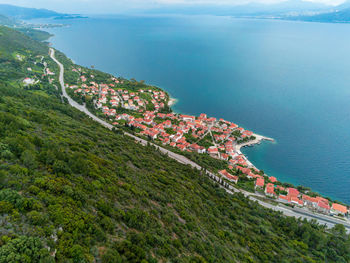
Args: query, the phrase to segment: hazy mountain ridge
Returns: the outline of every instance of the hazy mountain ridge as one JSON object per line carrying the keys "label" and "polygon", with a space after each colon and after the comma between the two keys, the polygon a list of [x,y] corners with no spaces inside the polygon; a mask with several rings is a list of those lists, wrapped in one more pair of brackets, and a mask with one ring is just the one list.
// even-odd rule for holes
{"label": "hazy mountain ridge", "polygon": [[0,4],[0,14],[1,14],[17,19],[24,19],[24,20],[28,19],[49,18],[81,18],[82,16],[74,14],[65,14],[59,13],[55,11],[44,9],[28,8],[5,4]]}
{"label": "hazy mountain ridge", "polygon": [[245,17],[279,19],[308,21],[333,22],[345,22],[350,21],[350,2],[348,1],[338,6],[331,6],[320,3],[309,2],[300,0],[291,0],[280,3],[274,4],[269,4],[253,3],[241,5],[231,6],[205,5],[198,6],[192,5],[180,5],[147,10],[139,10],[139,12],[143,12],[149,14],[174,14],[197,15],[217,15],[222,16]]}
{"label": "hazy mountain ridge", "polygon": [[[346,22],[350,21],[350,0],[338,6],[331,6],[323,4],[299,0],[289,0],[284,2],[273,4],[252,3],[241,5],[230,6],[224,5],[168,5],[163,7],[145,10],[132,10],[131,13],[154,14],[173,14],[196,15],[215,15],[224,16],[243,17],[266,18],[276,19],[295,20],[314,22]],[[0,14],[16,19],[20,19],[53,18],[58,20],[80,18],[87,18],[77,14],[62,14],[52,10],[21,7],[4,4],[0,4]],[[6,25],[11,22],[0,16],[0,23]]]}
{"label": "hazy mountain ridge", "polygon": [[338,9],[332,10],[328,12],[318,14],[310,15],[301,15],[286,17],[288,19],[304,21],[315,22],[321,22],[342,23],[346,23],[350,22],[350,8],[345,8],[347,9]]}

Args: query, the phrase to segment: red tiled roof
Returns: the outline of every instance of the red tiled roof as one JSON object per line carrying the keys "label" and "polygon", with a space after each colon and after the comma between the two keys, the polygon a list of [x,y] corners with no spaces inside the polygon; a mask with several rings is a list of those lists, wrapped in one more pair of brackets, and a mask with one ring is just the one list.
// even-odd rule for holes
{"label": "red tiled roof", "polygon": [[313,202],[314,203],[318,203],[318,202],[317,198],[313,197],[311,197],[307,195],[304,194],[302,197],[303,200],[306,201]]}
{"label": "red tiled roof", "polygon": [[317,201],[321,201],[326,204],[329,204],[329,201],[326,199],[322,197],[317,196],[317,198],[316,196]]}
{"label": "red tiled roof", "polygon": [[298,197],[297,196],[299,195],[299,191],[297,189],[293,188],[288,188],[287,191],[290,196]]}
{"label": "red tiled roof", "polygon": [[330,210],[330,206],[326,203],[325,203],[322,201],[318,201],[318,204],[317,205],[321,208],[325,209]]}
{"label": "red tiled roof", "polygon": [[273,183],[277,181],[278,180],[274,177],[272,176],[268,178],[270,179],[269,180]]}
{"label": "red tiled roof", "polygon": [[264,185],[264,179],[262,178],[257,178],[255,185],[258,186],[263,187]]}
{"label": "red tiled roof", "polygon": [[332,205],[332,209],[333,209],[340,212],[344,214],[347,213],[347,207],[336,203],[333,203]]}
{"label": "red tiled roof", "polygon": [[271,194],[275,195],[274,188],[275,187],[271,184],[267,184],[265,191],[266,194]]}

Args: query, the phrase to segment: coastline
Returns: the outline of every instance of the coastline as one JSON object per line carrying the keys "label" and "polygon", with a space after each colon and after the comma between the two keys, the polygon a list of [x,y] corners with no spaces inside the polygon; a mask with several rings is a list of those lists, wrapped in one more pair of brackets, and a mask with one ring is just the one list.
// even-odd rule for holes
{"label": "coastline", "polygon": [[[223,116],[234,121],[238,121],[234,115],[241,116],[239,123],[241,125],[247,124],[247,128],[252,127],[257,127],[258,130],[252,130],[252,131],[269,137],[273,137],[278,140],[281,138],[276,145],[270,146],[273,144],[262,142],[262,145],[253,147],[247,147],[240,151],[242,151],[254,165],[274,176],[279,175],[283,182],[288,182],[298,186],[300,184],[312,187],[317,192],[322,193],[335,199],[347,200],[347,196],[343,197],[343,188],[347,188],[339,185],[339,181],[348,182],[344,178],[349,167],[344,167],[344,173],[333,179],[328,179],[333,176],[333,174],[337,175],[342,166],[338,165],[331,168],[322,169],[322,180],[316,180],[318,175],[314,176],[326,165],[322,164],[318,166],[317,159],[320,157],[328,155],[323,154],[312,154],[317,148],[312,149],[313,140],[299,139],[303,141],[302,145],[296,143],[295,137],[294,133],[286,133],[285,128],[288,123],[288,107],[282,107],[282,112],[277,114],[274,110],[272,114],[269,115],[264,113],[270,113],[265,108],[261,108],[261,113],[270,122],[261,122],[257,117],[255,120],[254,114],[260,114],[259,110],[254,112],[250,110],[245,110],[243,101],[250,97],[245,90],[244,92],[233,85],[232,85],[232,91],[237,89],[238,93],[242,93],[242,96],[240,100],[236,102],[237,106],[226,105],[228,110],[219,108],[220,104],[215,101],[213,103],[213,107],[211,110],[212,115]],[[170,75],[168,78],[160,77],[158,79],[157,74],[164,76],[163,71],[159,71],[154,75],[155,69],[147,77],[147,70],[140,68],[135,68],[134,65],[129,67],[126,63],[113,59],[109,66],[109,59],[103,65],[107,72],[115,73],[114,72],[115,65],[119,67],[123,73],[119,74],[122,76],[126,76],[135,77],[139,79],[144,79],[148,82],[159,83],[159,86],[163,86],[163,88],[171,90],[172,95],[179,98],[178,104],[172,105],[173,111],[185,114],[190,114],[198,111],[200,106],[206,113],[205,103],[211,99],[206,96],[201,96],[201,101],[197,101],[186,98],[188,96],[182,91],[187,89],[188,81],[183,81],[175,82],[176,78]],[[56,35],[51,40],[56,46],[65,51],[72,57],[77,59],[73,62],[85,61],[86,55],[89,55],[89,53],[78,51],[81,50],[69,46],[69,34],[63,33],[72,31],[79,33],[74,29],[78,27],[74,23],[71,25],[72,29],[64,28],[58,30],[48,29],[51,32],[55,32]],[[275,129],[273,134],[268,134],[270,133],[269,129],[276,125],[273,121],[275,117],[271,117],[271,115],[279,117],[282,114],[287,114],[281,117],[282,125],[280,127],[280,132],[277,133]],[[333,146],[331,151],[332,156],[337,156],[336,160],[345,160],[339,157],[333,153],[338,150],[338,146]],[[269,82],[264,82],[262,85],[263,90],[262,94],[265,94],[269,90],[265,83],[272,84]],[[225,96],[221,94],[225,94],[225,89],[219,89],[219,84],[217,88],[221,99],[221,97],[225,98]],[[294,154],[294,159],[290,158],[285,158],[289,153],[286,147],[290,147],[290,151]],[[117,55],[113,56],[113,58],[117,58],[122,49],[118,51],[112,49]],[[190,74],[191,79],[199,80],[198,76],[193,74],[193,78]],[[200,71],[201,74],[206,72],[207,66],[204,64],[205,68]],[[261,100],[255,102],[255,105],[261,107]],[[299,133],[304,135],[303,130],[307,133],[307,129],[300,129],[303,131],[300,131],[298,126]],[[204,83],[205,90],[208,90],[209,83]],[[94,52],[90,54],[95,54],[95,49],[89,49],[87,51]],[[270,101],[269,96],[262,97],[267,101]],[[162,70],[162,67],[157,66],[152,68]],[[341,155],[345,157],[346,155],[340,148]],[[237,62],[233,61],[228,64],[236,65],[238,61]],[[215,86],[210,81],[210,85],[216,90]],[[260,92],[260,88],[253,88],[258,92]],[[226,87],[224,82],[224,86],[220,81],[220,86]],[[304,152],[309,154],[303,158]],[[334,162],[334,158],[327,159],[328,160]],[[88,66],[95,63],[87,63],[86,66]],[[141,77],[136,77],[137,74],[141,74]],[[194,86],[193,88],[197,93],[198,91]],[[313,139],[318,140],[318,135]],[[216,76],[216,72],[213,72],[213,76]],[[286,86],[288,86],[289,82],[285,82]],[[299,164],[295,166],[293,162],[298,163]],[[183,63],[182,58],[178,61]],[[246,81],[241,84],[245,86]],[[249,86],[256,87],[250,83]],[[231,92],[229,88],[226,93]],[[303,176],[300,174],[307,174],[307,176]],[[181,32],[181,34],[185,34],[187,32]],[[339,195],[334,189],[339,191]],[[189,44],[192,48],[192,43],[188,43]],[[183,69],[179,72],[184,73]],[[274,83],[275,79],[270,81]],[[295,120],[299,119],[297,115]],[[327,152],[325,151],[316,151],[319,152]],[[114,23],[113,21],[109,21],[110,23]],[[91,21],[91,25],[95,24]],[[255,25],[254,21],[251,25]],[[63,37],[67,39],[63,41]],[[191,55],[188,59],[192,59]],[[118,77],[119,72],[116,71]],[[275,92],[279,92],[277,88]],[[195,103],[195,107],[191,105]],[[316,146],[322,144],[314,144]],[[120,47],[125,47],[124,44]],[[169,86],[169,81],[172,81]],[[191,91],[190,94],[195,93]],[[275,105],[279,107],[282,105]],[[76,54],[82,55],[81,57]],[[173,56],[169,57],[173,59]],[[185,98],[181,98],[185,95]],[[143,54],[146,56],[147,53]],[[290,64],[288,64],[289,69]]]}
{"label": "coastline", "polygon": [[[253,135],[256,139],[246,142],[247,143],[238,144],[234,147],[236,147],[235,152],[239,155],[241,155],[248,165],[249,168],[258,169],[248,158],[246,155],[241,152],[241,149],[245,147],[252,147],[261,144],[262,140],[263,141],[275,142],[275,139],[261,135],[254,133]],[[168,94],[169,98],[168,105],[174,113],[180,114],[179,112],[173,111],[175,110],[171,107],[174,106],[178,101],[178,99],[171,96],[167,90],[165,89],[161,89]]]}
{"label": "coastline", "polygon": [[253,146],[257,144],[258,144],[262,143],[260,142],[265,140],[268,141],[274,142],[276,141],[272,138],[257,134],[253,134],[254,137],[256,137],[256,139],[242,144],[238,144],[237,147],[237,151],[241,152],[240,149],[244,147],[251,146]]}
{"label": "coastline", "polygon": [[[255,133],[252,135],[256,137],[256,139],[242,144],[236,145],[236,153],[240,155],[241,155],[248,165],[249,168],[254,168],[258,169],[248,158],[246,155],[241,152],[241,149],[244,147],[251,146],[255,146],[257,143],[258,145],[264,140],[273,142],[276,141],[272,138],[267,137],[262,135],[256,134]],[[168,106],[172,108],[179,100],[179,99],[172,97],[166,90],[166,89],[161,88],[162,90],[168,94],[169,98],[168,102]],[[71,61],[75,64],[77,63],[75,61]],[[175,113],[179,113],[180,112],[174,111]],[[322,195],[324,194],[320,193],[318,194]],[[283,183],[288,183],[286,182],[280,182]]]}
{"label": "coastline", "polygon": [[[256,139],[246,142],[247,143],[238,144],[234,147],[236,147],[235,152],[239,155],[241,155],[248,165],[249,168],[258,169],[248,158],[246,155],[241,152],[241,149],[245,147],[252,147],[261,144],[262,140],[263,141],[275,142],[275,139],[258,134],[254,133],[253,135]],[[174,113],[180,114],[179,112],[173,111],[175,110],[171,107],[174,106],[178,101],[178,99],[173,97],[169,94],[169,92],[164,89],[161,89],[168,94],[169,98],[168,105]]]}
{"label": "coastline", "polygon": [[254,146],[258,144],[258,145],[263,141],[267,141],[274,142],[276,141],[272,138],[264,136],[257,134],[253,134],[254,137],[256,137],[256,139],[245,143],[236,145],[236,150],[237,154],[244,156],[243,158],[244,158],[250,168],[259,169],[251,162],[250,162],[247,156],[241,152],[241,149],[245,147],[249,147]]}

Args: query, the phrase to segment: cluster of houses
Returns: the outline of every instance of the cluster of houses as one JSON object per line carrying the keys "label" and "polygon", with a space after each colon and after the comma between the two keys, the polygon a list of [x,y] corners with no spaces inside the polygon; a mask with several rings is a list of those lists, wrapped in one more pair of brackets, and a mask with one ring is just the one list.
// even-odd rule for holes
{"label": "cluster of houses", "polygon": [[[31,65],[26,68],[30,75],[30,77],[26,77],[22,82],[24,86],[28,86],[37,84],[40,82],[39,78],[44,79],[42,78],[47,77],[50,84],[55,80],[53,79],[55,78],[51,77],[55,75],[54,71],[53,73],[48,66],[47,62],[44,61],[44,57],[42,56],[36,56],[35,58],[36,60]],[[43,72],[41,75],[36,73],[42,70]],[[44,66],[43,70],[42,66]],[[23,58],[25,58],[24,55]]]}
{"label": "cluster of houses", "polygon": [[[73,90],[75,94],[79,94],[82,96],[90,96],[95,98],[95,104],[96,108],[101,109],[104,114],[112,117],[117,115],[117,108],[119,107],[137,112],[143,112],[147,110],[149,104],[153,110],[157,112],[164,107],[168,98],[165,92],[159,90],[151,89],[145,90],[141,89],[137,92],[133,92],[125,88],[117,87],[125,82],[116,78],[111,79],[109,84],[101,83],[100,84],[94,81],[88,82],[88,78],[83,73],[80,77],[81,86],[75,85],[68,86]],[[74,72],[79,72],[82,70],[80,69],[73,69]],[[143,94],[147,95],[146,100]],[[93,75],[88,76],[93,79]]]}
{"label": "cluster of houses", "polygon": [[300,193],[297,189],[293,188],[286,188],[287,195],[279,195],[278,200],[283,203],[294,204],[301,207],[304,206],[308,208],[313,211],[325,214],[336,215],[341,215],[345,216],[350,212],[346,206],[336,203],[330,203],[328,199],[319,196],[315,197],[312,197],[305,194]]}
{"label": "cluster of houses", "polygon": [[[168,113],[161,113],[160,110],[164,108],[169,98],[165,92],[157,89],[140,89],[136,91],[132,91],[122,85],[123,81],[116,78],[112,78],[106,81],[107,84],[100,84],[93,80],[93,75],[88,76],[83,72],[81,68],[73,68],[72,71],[79,73],[81,85],[73,85],[69,86],[75,94],[82,96],[90,96],[95,98],[95,102],[96,108],[100,109],[112,122],[116,126],[126,123],[130,127],[138,130],[139,134],[146,136],[158,141],[164,145],[168,145],[183,151],[196,152],[202,154],[206,153],[215,158],[227,161],[230,166],[238,164],[243,165],[247,165],[247,161],[245,157],[237,151],[235,146],[242,141],[253,137],[253,132],[246,130],[231,122],[202,114],[198,117],[187,115]],[[118,114],[118,107],[130,110],[136,114],[130,113]],[[209,141],[202,143],[204,138]]]}
{"label": "cluster of houses", "polygon": [[[247,165],[246,160],[243,155],[236,151],[235,147],[237,143],[253,136],[253,132],[244,129],[233,123],[222,119],[218,120],[213,117],[208,117],[205,113],[197,117],[188,115],[168,113],[161,113],[160,110],[164,108],[169,98],[165,92],[154,89],[140,89],[136,92],[120,86],[124,82],[116,78],[112,78],[112,83],[106,84],[99,84],[94,81],[88,81],[88,79],[93,79],[93,76],[86,77],[84,74],[80,74],[80,78],[81,86],[73,85],[69,86],[77,94],[84,96],[90,96],[96,98],[95,104],[97,109],[101,109],[104,114],[113,120],[113,125],[119,125],[126,122],[128,126],[137,129],[140,134],[151,138],[160,142],[164,145],[168,145],[183,151],[196,152],[202,154],[206,153],[215,158],[228,161],[230,166],[238,164]],[[136,114],[118,114],[118,107],[133,111]],[[200,142],[206,135],[210,135],[210,141],[203,146]],[[80,68],[72,70],[75,72],[82,73]]]}
{"label": "cluster of houses", "polygon": [[[264,191],[265,195],[274,198],[279,202],[296,206],[301,207],[305,207],[312,211],[329,215],[340,215],[344,216],[350,214],[350,210],[346,206],[336,203],[331,204],[329,200],[320,196],[312,197],[306,194],[300,193],[297,189],[290,187],[285,188],[280,185],[274,184],[278,181],[275,177],[271,176],[265,181],[264,175],[263,177],[256,168],[249,168],[238,166],[236,166],[236,169],[241,171],[237,174],[241,173],[246,175],[249,179],[255,179],[255,189],[259,190]],[[225,170],[219,171],[220,175],[225,178],[229,181],[237,184],[239,177],[231,174]]]}
{"label": "cluster of houses", "polygon": [[140,89],[136,92],[131,90],[124,86],[124,80],[113,77],[109,79],[106,79],[105,83],[98,83],[94,80],[96,76],[87,74],[82,68],[73,68],[72,71],[78,73],[79,75],[78,81],[79,85],[70,85],[66,84],[69,88],[73,90],[73,93],[82,97],[90,96],[90,97],[94,98],[96,108],[101,109],[106,116],[116,116],[118,107],[134,111],[138,113],[146,111],[147,109],[151,109],[156,112],[165,107],[168,97],[166,93],[158,89],[153,88],[145,89]]}
{"label": "cluster of houses", "polygon": [[[240,128],[235,124],[222,119],[218,120],[212,117],[207,118],[206,114],[202,114],[198,117],[187,115],[170,113],[166,114],[153,111],[145,111],[142,118],[136,118],[127,114],[117,115],[116,118],[117,121],[121,119],[126,120],[128,126],[138,129],[140,134],[147,136],[154,140],[158,141],[164,145],[168,145],[182,151],[195,152],[201,154],[208,153],[211,157],[223,160],[228,162],[228,165],[233,166],[237,164],[247,165],[245,157],[236,150],[237,141],[253,135],[253,133]],[[206,143],[206,147],[201,144],[201,141],[209,135],[210,141]]]}
{"label": "cluster of houses", "polygon": [[[280,202],[308,208],[314,211],[326,214],[337,214],[346,215],[348,211],[347,207],[336,203],[330,204],[327,199],[320,197],[312,197],[300,193],[296,188],[285,188],[276,184],[277,179],[273,177],[264,178],[260,171],[251,165],[243,154],[237,149],[237,145],[243,140],[250,140],[255,138],[253,133],[231,122],[221,119],[210,117],[203,113],[197,116],[169,113],[161,113],[160,111],[167,102],[168,97],[165,92],[152,89],[140,89],[136,92],[117,86],[124,82],[112,77],[113,84],[101,84],[91,81],[87,84],[87,77],[81,74],[80,79],[83,84],[79,87],[75,85],[70,87],[75,93],[84,96],[92,96],[96,98],[95,105],[117,126],[124,123],[142,136],[148,137],[164,145],[168,145],[182,151],[195,152],[201,154],[207,154],[214,158],[227,161],[227,169],[219,171],[220,176],[237,185],[240,175],[244,175],[250,179],[255,180],[255,189],[264,191],[265,195],[274,198]],[[117,109],[119,107],[134,111],[135,114],[128,113],[118,114]],[[152,110],[148,110],[147,105],[152,105]],[[200,141],[206,140],[205,147]],[[73,69],[73,71],[81,72],[81,69]],[[227,170],[232,171],[235,175],[231,174]]]}

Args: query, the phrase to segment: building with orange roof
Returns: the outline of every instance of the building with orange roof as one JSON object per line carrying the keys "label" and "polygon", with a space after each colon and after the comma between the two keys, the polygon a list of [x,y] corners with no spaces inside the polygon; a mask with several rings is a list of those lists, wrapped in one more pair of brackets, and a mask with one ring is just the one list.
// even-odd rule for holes
{"label": "building with orange roof", "polygon": [[302,200],[303,200],[305,205],[313,207],[316,207],[318,202],[318,199],[314,197],[311,197],[307,195],[303,194],[302,196]]}
{"label": "building with orange roof", "polygon": [[303,204],[303,201],[298,198],[294,196],[290,196],[290,202],[299,206],[303,206],[304,202]]}
{"label": "building with orange roof", "polygon": [[268,196],[271,196],[272,197],[276,195],[275,191],[274,190],[274,185],[270,183],[269,182],[266,186],[265,190],[265,194]]}
{"label": "building with orange roof", "polygon": [[288,195],[295,197],[297,197],[299,195],[299,191],[297,189],[293,188],[289,188],[287,189]]}
{"label": "building with orange roof", "polygon": [[335,203],[332,204],[331,213],[334,214],[340,214],[345,215],[347,212],[347,208],[346,206]]}
{"label": "building with orange roof", "polygon": [[255,183],[255,188],[264,188],[264,179],[262,178],[257,178],[257,179]]}
{"label": "building with orange roof", "polygon": [[219,174],[225,177],[230,181],[231,181],[237,184],[238,180],[238,177],[236,176],[234,176],[229,173],[225,170],[221,170],[220,172],[219,170]]}
{"label": "building with orange roof", "polygon": [[319,200],[317,204],[317,207],[316,207],[318,211],[326,214],[329,214],[330,210],[330,208],[329,204],[324,202],[320,200]]}
{"label": "building with orange roof", "polygon": [[316,197],[317,201],[321,201],[326,204],[329,204],[329,200],[325,198],[318,196]]}
{"label": "building with orange roof", "polygon": [[270,179],[269,180],[273,183],[277,181],[276,177],[272,176],[268,178]]}

